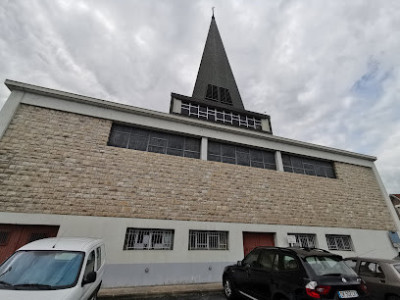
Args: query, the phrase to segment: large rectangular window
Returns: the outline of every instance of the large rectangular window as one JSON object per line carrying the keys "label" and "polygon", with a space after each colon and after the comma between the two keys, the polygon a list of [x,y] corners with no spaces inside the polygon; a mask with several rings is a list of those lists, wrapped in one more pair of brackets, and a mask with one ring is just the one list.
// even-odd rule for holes
{"label": "large rectangular window", "polygon": [[291,172],[295,173],[304,174],[323,177],[335,178],[335,174],[333,164],[332,162],[322,160],[314,159],[298,156],[286,154],[282,154],[282,160],[285,173],[286,172]]}
{"label": "large rectangular window", "polygon": [[228,250],[228,231],[205,231],[189,230],[189,250]]}
{"label": "large rectangular window", "polygon": [[159,153],[177,156],[180,156],[200,159],[200,144],[201,142],[199,138],[195,138],[151,130],[123,125],[113,124],[110,135],[108,145],[118,147],[126,148],[143,151]]}
{"label": "large rectangular window", "polygon": [[245,147],[211,141],[208,141],[208,160],[240,165],[269,169],[276,169],[275,156],[273,152]]}
{"label": "large rectangular window", "polygon": [[155,229],[133,228],[127,228],[123,249],[126,250],[172,250],[173,246],[174,230],[162,229]]}
{"label": "large rectangular window", "polygon": [[328,246],[328,250],[332,250],[349,251],[353,251],[353,247],[351,239],[352,238],[348,235],[326,235],[327,244]]}

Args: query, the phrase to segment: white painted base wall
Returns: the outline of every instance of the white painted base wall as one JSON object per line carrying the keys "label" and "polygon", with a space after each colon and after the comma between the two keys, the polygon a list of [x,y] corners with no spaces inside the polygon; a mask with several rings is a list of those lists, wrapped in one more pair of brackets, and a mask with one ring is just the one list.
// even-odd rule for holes
{"label": "white painted base wall", "polygon": [[[243,259],[243,232],[266,232],[275,234],[275,246],[288,247],[287,233],[309,233],[316,234],[317,247],[328,250],[325,235],[330,234],[350,235],[354,246],[354,251],[330,251],[345,257],[354,256],[377,257],[390,259],[397,256],[398,252],[392,245],[387,231],[341,228],[247,224],[158,220],[121,218],[33,214],[10,213],[0,212],[0,224],[60,225],[58,236],[82,236],[103,238],[106,245],[106,268],[103,283],[104,287],[113,287],[189,283],[212,282],[220,281],[224,266]],[[174,250],[123,250],[125,234],[128,227],[174,229]],[[229,231],[229,250],[188,250],[189,230],[216,230]]]}

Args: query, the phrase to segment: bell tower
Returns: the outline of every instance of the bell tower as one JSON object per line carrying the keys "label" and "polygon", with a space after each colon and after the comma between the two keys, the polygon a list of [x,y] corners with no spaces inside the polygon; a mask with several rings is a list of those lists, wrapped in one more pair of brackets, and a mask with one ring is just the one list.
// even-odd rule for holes
{"label": "bell tower", "polygon": [[272,134],[271,124],[269,115],[261,114],[245,110],[228,58],[217,25],[216,20],[213,13],[201,61],[193,91],[192,96],[190,97],[172,93],[171,100],[170,113],[178,114],[207,121],[221,123],[227,125],[267,132]]}

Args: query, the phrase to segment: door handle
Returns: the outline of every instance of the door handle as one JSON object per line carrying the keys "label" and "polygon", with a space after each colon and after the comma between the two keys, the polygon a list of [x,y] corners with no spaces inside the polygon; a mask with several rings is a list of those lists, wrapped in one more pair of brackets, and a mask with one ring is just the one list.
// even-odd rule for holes
{"label": "door handle", "polygon": [[381,278],[380,283],[385,283],[385,281],[386,280],[382,279]]}
{"label": "door handle", "polygon": [[244,269],[246,273],[248,276],[249,278],[250,274],[250,265],[248,264],[247,263],[244,267]]}

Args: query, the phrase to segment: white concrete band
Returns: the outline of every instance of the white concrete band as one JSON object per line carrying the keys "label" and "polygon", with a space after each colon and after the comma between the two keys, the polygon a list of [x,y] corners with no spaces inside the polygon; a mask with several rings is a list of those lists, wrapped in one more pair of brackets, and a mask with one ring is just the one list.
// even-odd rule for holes
{"label": "white concrete band", "polygon": [[204,137],[202,137],[201,142],[201,149],[200,158],[203,160],[207,160],[208,158],[208,138]]}
{"label": "white concrete band", "polygon": [[276,151],[275,153],[275,157],[276,167],[277,171],[284,171],[283,167],[282,156],[280,151]]}

